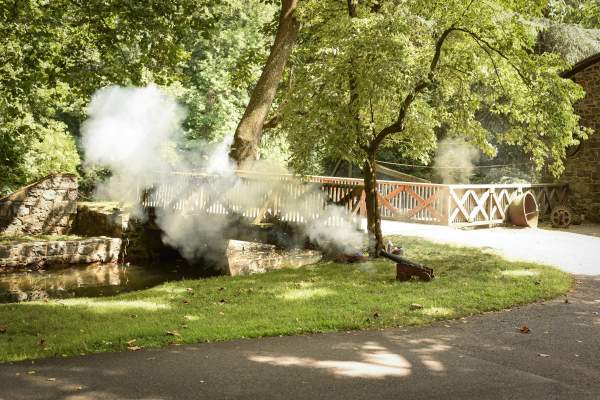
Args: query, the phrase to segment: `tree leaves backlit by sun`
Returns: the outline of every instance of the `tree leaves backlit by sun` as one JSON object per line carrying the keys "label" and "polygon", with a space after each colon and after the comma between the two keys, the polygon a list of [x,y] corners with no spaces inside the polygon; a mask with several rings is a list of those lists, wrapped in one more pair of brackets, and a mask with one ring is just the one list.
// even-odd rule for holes
{"label": "tree leaves backlit by sun", "polygon": [[[533,8],[534,2],[453,0],[442,3],[428,1],[358,2],[359,17],[349,18],[347,9],[322,2],[306,0],[302,6],[303,39],[294,55],[292,89],[281,94],[285,101],[285,125],[290,134],[290,147],[294,152],[293,161],[297,167],[309,170],[317,158],[324,155],[346,159],[362,164],[366,156],[365,149],[382,130],[396,123],[404,101],[411,93],[415,95],[401,128],[388,135],[381,145],[396,147],[407,157],[426,161],[436,145],[437,136],[463,136],[489,155],[495,153],[490,135],[476,116],[483,109],[507,121],[506,129],[495,133],[497,141],[521,146],[539,166],[549,163],[554,174],[561,173],[564,147],[585,134],[579,127],[572,105],[583,96],[583,91],[572,82],[558,76],[570,66],[554,54],[534,54],[536,32],[521,12],[538,15],[544,7]],[[437,42],[447,30],[452,30],[441,46],[441,54],[433,75],[429,76]],[[353,103],[349,79],[352,74],[356,79],[356,95]],[[425,89],[417,89],[424,82]]]}

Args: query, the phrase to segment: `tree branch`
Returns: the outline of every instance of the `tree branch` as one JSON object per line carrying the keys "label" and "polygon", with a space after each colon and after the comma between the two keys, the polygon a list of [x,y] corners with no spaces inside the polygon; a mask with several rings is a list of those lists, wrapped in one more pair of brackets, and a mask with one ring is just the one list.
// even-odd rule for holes
{"label": "tree branch", "polygon": [[262,130],[267,130],[272,129],[277,127],[281,121],[281,116],[278,114],[274,116],[269,120],[264,123],[262,127]]}
{"label": "tree branch", "polygon": [[428,74],[426,78],[416,83],[412,91],[406,96],[401,105],[398,117],[394,123],[382,129],[371,142],[369,147],[371,151],[376,150],[386,137],[391,134],[403,131],[405,127],[405,120],[409,109],[416,97],[416,96],[432,86],[439,63],[443,46],[450,34],[459,29],[453,26],[452,26],[443,32],[436,42],[434,55],[431,62]]}
{"label": "tree branch", "polygon": [[523,82],[529,86],[531,81],[525,77],[521,70],[510,60],[508,56],[507,56],[498,49],[493,46],[487,41],[475,33],[465,28],[456,28],[456,30],[467,34],[473,38],[484,51],[486,47],[497,54],[502,58],[509,63],[509,64],[517,73]]}
{"label": "tree branch", "polygon": [[[405,120],[409,109],[418,94],[433,86],[440,59],[443,46],[450,34],[454,32],[462,32],[472,37],[475,41],[488,55],[492,60],[498,79],[500,79],[495,61],[490,53],[492,51],[508,62],[508,63],[517,73],[521,79],[526,85],[530,86],[530,81],[516,65],[502,52],[476,33],[465,28],[458,27],[453,24],[441,34],[436,43],[434,55],[431,62],[429,71],[426,78],[416,83],[412,91],[406,96],[401,105],[398,117],[392,124],[382,129],[374,138],[371,142],[369,148],[371,152],[376,150],[386,137],[394,133],[402,132],[405,127]],[[471,0],[467,9],[475,2]]]}

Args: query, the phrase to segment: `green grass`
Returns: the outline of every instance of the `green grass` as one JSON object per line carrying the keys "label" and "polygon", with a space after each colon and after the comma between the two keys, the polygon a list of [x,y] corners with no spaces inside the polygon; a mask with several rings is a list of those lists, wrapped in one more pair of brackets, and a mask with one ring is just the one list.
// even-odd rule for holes
{"label": "green grass", "polygon": [[75,235],[26,235],[0,234],[0,244],[20,243],[24,242],[43,241],[67,241],[80,240],[82,237]]}
{"label": "green grass", "polygon": [[[6,326],[6,332],[0,335],[0,361],[10,361],[55,356],[61,356],[126,349],[128,341],[135,340],[134,346],[153,347],[174,343],[190,343],[278,335],[284,335],[426,324],[441,319],[450,319],[554,297],[566,292],[571,286],[570,276],[555,269],[528,263],[513,263],[477,250],[438,245],[418,239],[402,238],[401,242],[408,250],[407,256],[434,268],[437,277],[430,283],[414,281],[402,283],[394,281],[395,266],[386,260],[354,265],[325,263],[296,270],[291,269],[244,277],[227,277],[171,282],[147,290],[104,298],[87,298],[0,305],[0,325]],[[411,302],[423,305],[422,309],[410,309]]]}
{"label": "green grass", "polygon": [[128,210],[131,208],[131,204],[121,202],[113,201],[80,201],[76,204],[80,207],[86,207],[90,209],[107,212],[111,212],[115,209],[123,209]]}

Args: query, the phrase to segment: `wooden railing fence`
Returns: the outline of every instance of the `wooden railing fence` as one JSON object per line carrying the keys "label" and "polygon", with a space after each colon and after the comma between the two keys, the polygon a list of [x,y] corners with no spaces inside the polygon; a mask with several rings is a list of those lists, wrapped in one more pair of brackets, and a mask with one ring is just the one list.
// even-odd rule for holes
{"label": "wooden railing fence", "polygon": [[568,194],[568,185],[564,184],[515,184],[511,185],[449,185],[449,202],[448,225],[460,226],[469,225],[473,226],[480,225],[496,225],[507,221],[507,209],[512,200],[520,194],[531,190],[536,198],[542,218],[548,215],[554,206],[566,203]]}
{"label": "wooden railing fence", "polygon": [[[141,201],[143,207],[168,208],[193,213],[225,214],[235,213],[259,222],[268,215],[276,216],[283,221],[305,223],[312,219],[327,218],[326,224],[336,225],[349,216],[355,220],[366,215],[364,184],[362,179],[315,176],[297,177],[289,175],[274,175],[240,172],[229,179],[206,174],[184,173],[171,174],[167,179],[158,179],[161,183],[144,191]],[[456,226],[497,225],[506,221],[508,204],[518,195],[527,191],[533,192],[538,202],[542,216],[547,215],[553,207],[567,202],[568,188],[566,184],[465,185],[449,185],[378,180],[377,193],[382,219]],[[344,209],[345,213],[324,212],[328,204],[336,204]]]}

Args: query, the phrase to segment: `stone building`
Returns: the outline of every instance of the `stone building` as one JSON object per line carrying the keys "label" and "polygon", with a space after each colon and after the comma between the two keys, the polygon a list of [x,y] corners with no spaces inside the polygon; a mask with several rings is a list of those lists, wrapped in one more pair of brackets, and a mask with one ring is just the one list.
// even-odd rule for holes
{"label": "stone building", "polygon": [[585,215],[586,220],[600,222],[600,53],[580,62],[567,72],[563,73],[563,77],[572,79],[583,87],[586,93],[586,98],[576,105],[577,113],[581,116],[581,124],[592,129],[596,132],[590,138],[568,152],[565,172],[561,180],[568,182],[570,186],[570,204],[576,213]]}

